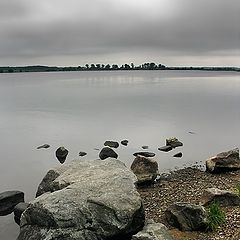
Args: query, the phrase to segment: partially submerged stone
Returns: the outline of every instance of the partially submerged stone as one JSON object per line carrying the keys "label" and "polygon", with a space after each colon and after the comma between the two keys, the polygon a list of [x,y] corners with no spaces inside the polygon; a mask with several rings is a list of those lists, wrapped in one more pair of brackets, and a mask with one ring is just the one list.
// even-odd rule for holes
{"label": "partially submerged stone", "polygon": [[167,220],[170,225],[179,229],[183,231],[191,231],[204,229],[206,226],[207,217],[207,213],[204,207],[199,205],[196,205],[188,203],[175,203],[168,208],[165,213],[166,217]]}
{"label": "partially submerged stone", "polygon": [[9,214],[13,212],[14,208],[18,203],[23,202],[24,202],[24,193],[20,191],[8,191],[0,193],[0,216],[8,215]]}
{"label": "partially submerged stone", "polygon": [[41,239],[56,240],[89,240],[112,239],[126,239],[126,236],[132,235],[142,229],[145,220],[143,206],[140,196],[135,187],[136,177],[123,163],[117,160],[108,159],[104,161],[95,160],[91,161],[85,161],[77,160],[61,166],[48,172],[39,186],[37,197],[24,212],[21,218],[19,240]]}
{"label": "partially submerged stone", "polygon": [[108,158],[116,158],[116,159],[118,158],[118,154],[112,149],[108,147],[104,147],[100,152],[99,154],[99,158],[102,160],[104,160]]}
{"label": "partially submerged stone", "polygon": [[105,141],[104,146],[106,146],[114,148],[118,148],[119,147],[119,143],[115,141]]}
{"label": "partially submerged stone", "polygon": [[137,152],[132,155],[137,156],[143,156],[148,158],[149,157],[154,157],[155,155],[155,153],[149,152]]}
{"label": "partially submerged stone", "polygon": [[209,172],[214,173],[218,173],[232,171],[240,169],[239,148],[235,148],[235,149],[225,152],[220,153],[213,157],[212,157],[206,161],[206,170]]}
{"label": "partially submerged stone", "polygon": [[215,188],[209,188],[205,190],[203,194],[203,203],[204,205],[208,205],[214,202],[216,202],[223,206],[240,206],[240,197],[237,193],[230,191],[222,190]]}
{"label": "partially submerged stone", "polygon": [[179,152],[175,154],[174,153],[173,157],[180,158],[183,156],[182,152]]}
{"label": "partially submerged stone", "polygon": [[137,234],[133,235],[132,240],[174,240],[172,236],[170,235],[166,226],[160,223],[156,223],[152,220],[148,220],[145,225],[142,231],[138,232]]}
{"label": "partially submerged stone", "polygon": [[136,175],[138,180],[138,184],[152,184],[159,174],[158,168],[158,164],[155,160],[147,158],[143,156],[139,155],[137,155],[137,156],[134,160],[131,166],[131,169],[135,175]]}
{"label": "partially submerged stone", "polygon": [[183,143],[178,140],[178,139],[174,137],[172,138],[166,139],[166,146],[171,146],[173,148],[179,147],[183,146]]}
{"label": "partially submerged stone", "polygon": [[56,151],[55,154],[59,162],[62,164],[64,163],[68,154],[68,150],[62,146],[63,147],[59,147]]}
{"label": "partially submerged stone", "polygon": [[82,157],[86,155],[87,155],[87,153],[82,151],[80,151],[79,154],[80,157]]}
{"label": "partially submerged stone", "polygon": [[158,148],[158,150],[162,151],[167,152],[171,151],[173,148],[169,145],[167,146],[163,146]]}
{"label": "partially submerged stone", "polygon": [[50,145],[48,144],[44,144],[42,145],[37,147],[37,149],[40,149],[45,148],[46,149],[50,147]]}
{"label": "partially submerged stone", "polygon": [[29,205],[29,203],[21,202],[17,204],[14,208],[14,219],[17,224],[20,225],[20,220],[22,213],[26,210]]}
{"label": "partially submerged stone", "polygon": [[127,140],[122,140],[121,143],[122,145],[127,146],[129,141]]}

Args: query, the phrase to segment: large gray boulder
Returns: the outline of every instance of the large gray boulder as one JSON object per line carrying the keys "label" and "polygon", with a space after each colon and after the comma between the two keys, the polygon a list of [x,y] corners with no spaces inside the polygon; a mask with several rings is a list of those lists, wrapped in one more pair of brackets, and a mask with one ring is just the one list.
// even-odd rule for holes
{"label": "large gray boulder", "polygon": [[166,226],[160,223],[156,223],[152,220],[148,220],[145,225],[142,231],[139,232],[132,237],[132,240],[173,240],[173,237],[170,235]]}
{"label": "large gray boulder", "polygon": [[224,206],[240,206],[240,197],[236,192],[230,191],[222,190],[215,188],[209,188],[205,190],[203,194],[203,201],[204,205],[209,205],[210,203],[217,202],[221,205]]}
{"label": "large gray boulder", "polygon": [[225,152],[220,153],[213,157],[212,157],[206,161],[206,169],[208,172],[217,173],[223,172],[236,170],[240,169],[239,148],[235,148],[235,149]]}
{"label": "large gray boulder", "polygon": [[159,174],[158,167],[158,163],[153,159],[148,158],[140,155],[137,155],[137,156],[134,160],[131,166],[131,169],[133,172],[137,177],[138,181],[137,183],[140,184],[152,184]]}
{"label": "large gray boulder", "polygon": [[196,205],[188,203],[175,203],[168,208],[165,213],[166,217],[167,220],[169,224],[183,231],[191,231],[203,229],[206,227],[207,217],[207,213],[204,207],[199,205]]}
{"label": "large gray boulder", "polygon": [[141,199],[135,187],[136,177],[123,163],[115,159],[108,159],[104,161],[95,160],[91,161],[73,161],[70,163],[49,171],[39,186],[36,199],[30,203],[30,205],[22,215],[20,225],[20,234],[17,240],[61,240],[85,240],[124,239],[138,232],[144,226],[144,212]]}

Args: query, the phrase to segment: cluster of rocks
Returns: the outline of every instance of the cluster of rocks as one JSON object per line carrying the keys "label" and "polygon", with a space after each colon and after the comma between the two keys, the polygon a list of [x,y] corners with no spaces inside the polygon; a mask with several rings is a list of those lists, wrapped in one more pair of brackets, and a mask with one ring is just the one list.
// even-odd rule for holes
{"label": "cluster of rocks", "polygon": [[[174,149],[175,148],[183,146],[183,143],[179,141],[176,137],[171,138],[167,139],[166,140],[166,145],[159,148],[158,149],[158,150],[166,152],[168,152]],[[179,152],[175,154],[174,153],[173,157],[181,158],[183,154],[181,153],[183,152]]]}

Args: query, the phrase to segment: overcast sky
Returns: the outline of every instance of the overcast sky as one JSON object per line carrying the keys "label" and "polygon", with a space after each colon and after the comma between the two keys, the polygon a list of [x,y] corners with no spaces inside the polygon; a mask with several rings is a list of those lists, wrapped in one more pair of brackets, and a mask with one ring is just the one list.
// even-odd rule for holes
{"label": "overcast sky", "polygon": [[240,0],[43,0],[39,1],[29,0],[0,0],[0,65],[25,65],[36,64],[61,66],[66,65],[78,66],[87,63],[115,63],[120,64],[133,62],[137,64],[152,61],[165,64],[169,66],[182,65],[240,66]]}

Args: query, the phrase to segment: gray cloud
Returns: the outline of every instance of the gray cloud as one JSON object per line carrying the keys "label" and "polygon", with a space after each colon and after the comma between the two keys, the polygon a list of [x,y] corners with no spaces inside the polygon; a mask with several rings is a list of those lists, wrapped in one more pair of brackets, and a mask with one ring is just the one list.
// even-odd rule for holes
{"label": "gray cloud", "polygon": [[240,43],[240,0],[213,0],[209,1],[175,0],[170,1],[164,0],[124,0],[120,1],[114,0],[50,0],[35,1],[27,0],[2,0],[0,4],[0,27],[1,31],[0,44],[0,65],[37,64],[35,63],[46,64],[67,65],[71,64],[75,65],[82,64],[87,61],[98,62],[110,62],[133,61],[140,62],[155,59],[161,62],[163,58],[166,64],[170,65],[176,62],[171,59],[182,57],[187,65],[191,65],[191,61],[201,65],[205,56],[208,60],[207,64],[214,65],[222,64],[229,65],[239,65],[240,61],[239,53]]}

